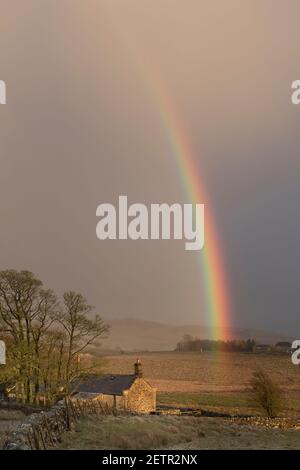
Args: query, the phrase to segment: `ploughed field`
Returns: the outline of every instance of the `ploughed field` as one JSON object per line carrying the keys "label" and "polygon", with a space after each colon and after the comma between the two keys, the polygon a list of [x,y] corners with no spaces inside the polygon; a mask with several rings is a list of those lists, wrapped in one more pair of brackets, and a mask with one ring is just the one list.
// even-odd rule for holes
{"label": "ploughed field", "polygon": [[178,352],[155,352],[151,353],[129,353],[106,356],[102,368],[103,372],[121,374],[132,373],[133,367],[136,357],[141,358],[144,376],[158,391],[158,404],[192,407],[202,407],[214,410],[228,411],[232,413],[245,412],[251,412],[255,410],[255,406],[251,401],[248,391],[249,387],[249,381],[254,370],[260,368],[267,372],[283,391],[285,408],[285,412],[296,413],[300,412],[300,367],[292,364],[290,356],[286,355],[257,354],[245,353],[200,353]]}

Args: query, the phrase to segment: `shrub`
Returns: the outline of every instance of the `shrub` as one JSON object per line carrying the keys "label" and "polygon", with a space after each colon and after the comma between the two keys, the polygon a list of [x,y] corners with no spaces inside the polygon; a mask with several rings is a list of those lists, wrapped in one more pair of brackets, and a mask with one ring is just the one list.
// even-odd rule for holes
{"label": "shrub", "polygon": [[251,390],[253,398],[257,405],[261,407],[266,413],[269,418],[273,418],[277,416],[280,411],[282,407],[282,399],[281,392],[276,383],[274,383],[268,374],[261,369],[257,369],[253,374],[250,382],[251,386]]}

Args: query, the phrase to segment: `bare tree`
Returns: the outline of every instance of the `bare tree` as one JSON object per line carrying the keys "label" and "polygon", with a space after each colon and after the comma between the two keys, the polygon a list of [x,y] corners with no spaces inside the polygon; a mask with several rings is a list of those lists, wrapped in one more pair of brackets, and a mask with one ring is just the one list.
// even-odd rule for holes
{"label": "bare tree", "polygon": [[80,366],[80,354],[84,352],[88,347],[92,345],[101,338],[105,336],[109,329],[108,325],[97,315],[91,319],[93,307],[88,304],[86,299],[80,294],[70,291],[64,294],[63,299],[63,309],[57,317],[57,321],[62,325],[66,335],[66,359],[64,379],[64,383],[65,399],[67,411],[69,410],[68,403],[71,391],[71,383],[83,373],[83,370]]}
{"label": "bare tree", "polygon": [[64,332],[57,329],[55,330],[49,330],[43,338],[40,349],[40,366],[39,370],[40,376],[40,382],[42,383],[44,402],[52,403],[62,394],[62,388],[66,356],[65,351],[65,344],[66,336]]}

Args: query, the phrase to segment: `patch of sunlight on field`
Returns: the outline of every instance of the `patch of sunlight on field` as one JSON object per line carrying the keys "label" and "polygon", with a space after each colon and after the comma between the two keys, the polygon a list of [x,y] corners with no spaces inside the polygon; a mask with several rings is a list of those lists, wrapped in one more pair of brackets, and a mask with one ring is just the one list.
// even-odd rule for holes
{"label": "patch of sunlight on field", "polygon": [[[199,391],[204,392],[206,387],[208,392],[212,391],[215,386],[217,390],[244,390],[248,385],[253,371],[259,367],[269,374],[279,385],[289,389],[300,390],[299,369],[293,365],[289,356],[245,353],[202,353],[157,352],[153,353],[138,353],[143,365],[144,376],[152,383],[160,384],[165,388],[159,387],[160,391],[178,391],[178,384],[181,383],[181,392],[186,385],[187,391],[197,391],[194,387],[199,387]],[[106,356],[107,361],[103,367],[104,372],[125,374],[132,373],[134,360],[136,359],[137,353]],[[168,383],[177,387],[173,390],[168,387]],[[191,390],[190,383],[194,389]]]}
{"label": "patch of sunlight on field", "polygon": [[[158,403],[175,406],[202,407],[237,413],[240,411],[249,413],[253,411],[257,412],[256,406],[250,403],[247,394],[250,379],[255,369],[261,368],[269,374],[273,381],[277,383],[284,393],[284,409],[300,413],[300,380],[299,369],[293,365],[289,356],[281,355],[242,353],[222,353],[216,354],[212,353],[178,352],[154,352],[152,353],[139,353],[138,355],[142,362],[144,377],[158,390]],[[107,356],[102,372],[107,372],[123,374],[132,373],[133,364],[136,358],[137,353],[127,353]]]}
{"label": "patch of sunlight on field", "polygon": [[[259,415],[264,414],[254,401],[250,393],[240,392],[242,393],[212,394],[184,393],[170,392],[172,393],[159,392],[157,396],[157,403],[159,407],[161,405],[175,407],[183,407],[207,410],[226,412],[232,414],[254,414]],[[281,415],[289,414],[288,415],[298,414],[300,411],[300,406],[299,393],[298,396],[294,398],[289,397],[289,395],[283,397],[283,408]]]}

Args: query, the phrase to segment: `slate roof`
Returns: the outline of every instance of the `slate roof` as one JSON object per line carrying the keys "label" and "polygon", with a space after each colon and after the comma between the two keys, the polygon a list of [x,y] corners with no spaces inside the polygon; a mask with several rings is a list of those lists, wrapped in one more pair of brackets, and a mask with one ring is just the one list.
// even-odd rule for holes
{"label": "slate roof", "polygon": [[137,377],[133,374],[131,375],[106,375],[89,377],[89,378],[75,387],[73,393],[92,393],[110,395],[121,395],[124,390],[129,390]]}

